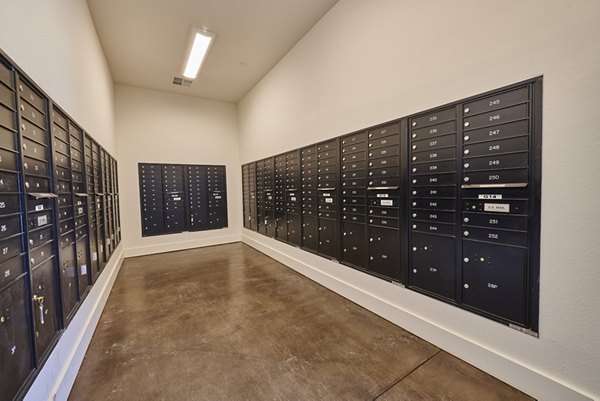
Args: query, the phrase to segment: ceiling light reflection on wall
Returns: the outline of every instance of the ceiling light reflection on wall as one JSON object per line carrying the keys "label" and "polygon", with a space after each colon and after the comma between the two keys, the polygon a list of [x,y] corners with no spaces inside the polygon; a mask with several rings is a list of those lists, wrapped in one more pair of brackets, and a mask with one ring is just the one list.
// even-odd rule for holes
{"label": "ceiling light reflection on wall", "polygon": [[215,36],[214,33],[204,29],[198,28],[194,28],[192,31],[192,43],[187,58],[184,69],[183,76],[190,79],[195,79],[202,65],[207,53],[210,48]]}

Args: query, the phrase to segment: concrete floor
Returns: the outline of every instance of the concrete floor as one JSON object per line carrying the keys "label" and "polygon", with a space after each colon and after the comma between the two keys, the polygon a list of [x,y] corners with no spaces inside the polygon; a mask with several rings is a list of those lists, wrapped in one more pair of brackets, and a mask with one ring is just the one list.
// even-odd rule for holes
{"label": "concrete floor", "polygon": [[533,399],[507,385],[300,275],[261,253],[241,243],[126,259],[92,340],[70,396],[70,401],[121,400],[346,400],[516,401]]}

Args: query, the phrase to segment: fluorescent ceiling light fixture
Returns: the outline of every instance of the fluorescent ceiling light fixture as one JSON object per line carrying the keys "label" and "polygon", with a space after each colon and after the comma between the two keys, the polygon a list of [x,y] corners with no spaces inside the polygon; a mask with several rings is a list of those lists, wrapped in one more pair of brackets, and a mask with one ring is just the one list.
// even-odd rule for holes
{"label": "fluorescent ceiling light fixture", "polygon": [[183,74],[184,77],[191,79],[195,79],[197,75],[215,36],[214,33],[204,29],[194,28],[192,31],[192,43],[188,55]]}

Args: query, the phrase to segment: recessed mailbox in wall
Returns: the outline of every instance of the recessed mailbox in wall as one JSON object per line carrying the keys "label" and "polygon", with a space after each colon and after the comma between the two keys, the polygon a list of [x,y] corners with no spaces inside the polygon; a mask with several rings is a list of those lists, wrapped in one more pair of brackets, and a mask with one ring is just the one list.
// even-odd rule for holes
{"label": "recessed mailbox in wall", "polygon": [[215,229],[227,227],[227,212],[226,173],[225,166],[159,164],[141,163],[138,165],[140,192],[142,232],[143,236],[163,235],[188,231],[197,231]]}
{"label": "recessed mailbox in wall", "polygon": [[290,220],[280,206],[285,198],[284,175],[291,175],[283,168],[289,154],[299,154],[300,192],[302,202],[292,209],[301,215],[301,247],[357,269],[474,312],[535,335],[538,329],[539,236],[541,179],[541,100],[542,78],[537,78],[363,130],[261,161],[243,165],[244,192],[256,188],[257,203],[251,193],[244,195],[247,222],[258,219],[257,227],[245,223],[248,228],[290,243],[289,237],[267,229],[272,218],[281,224],[284,219],[289,233]]}

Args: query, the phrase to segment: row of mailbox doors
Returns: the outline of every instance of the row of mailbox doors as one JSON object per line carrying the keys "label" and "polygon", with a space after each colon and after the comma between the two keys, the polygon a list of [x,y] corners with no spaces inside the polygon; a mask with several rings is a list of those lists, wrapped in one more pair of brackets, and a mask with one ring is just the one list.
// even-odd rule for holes
{"label": "row of mailbox doors", "polygon": [[[262,180],[275,178],[271,160],[285,157],[277,156],[242,166],[244,214],[244,227],[354,267],[533,334],[537,331],[537,308],[539,264],[539,210],[534,206],[539,204],[539,154],[541,139],[539,123],[541,77],[477,96],[399,120],[395,124],[403,125],[404,139],[390,137],[403,164],[392,163],[385,171],[404,171],[405,179],[396,179],[392,184],[400,186],[400,204],[388,210],[397,218],[398,230],[382,227],[364,211],[354,216],[346,216],[342,210],[346,200],[339,190],[344,183],[342,171],[319,162],[319,178],[337,173],[337,181],[328,186],[337,187],[333,218],[322,218],[326,213],[311,214],[307,212],[308,203],[277,209],[265,197],[264,189],[273,187]],[[356,155],[363,157],[367,145],[369,158],[374,154],[370,140],[356,144]],[[287,201],[284,186],[276,186],[271,198]],[[479,150],[491,156],[479,167]],[[359,171],[362,178],[372,164],[370,159]],[[300,170],[303,184],[308,178],[302,161]],[[361,131],[375,134],[380,125]],[[515,158],[518,158],[518,174],[513,174]],[[356,222],[349,222],[345,217],[357,217]],[[356,134],[342,136],[340,143]],[[518,140],[519,146],[508,146]],[[431,160],[420,160],[424,154]],[[458,167],[465,169],[462,176]],[[285,154],[298,154],[297,150]],[[300,149],[300,154],[310,147]]]}

